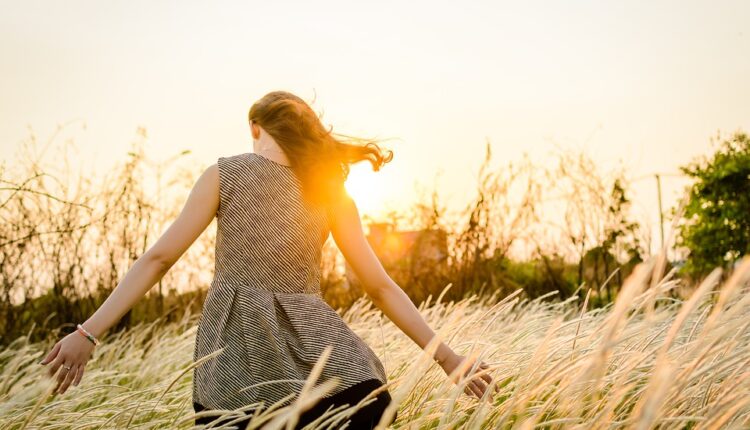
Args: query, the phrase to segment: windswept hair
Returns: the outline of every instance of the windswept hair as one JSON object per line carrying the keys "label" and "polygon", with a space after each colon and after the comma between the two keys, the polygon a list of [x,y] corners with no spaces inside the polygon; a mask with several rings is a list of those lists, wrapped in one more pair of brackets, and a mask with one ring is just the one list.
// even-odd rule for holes
{"label": "windswept hair", "polygon": [[256,123],[276,141],[290,161],[292,169],[301,182],[304,200],[314,205],[322,205],[328,208],[345,194],[344,182],[348,176],[351,164],[365,159],[371,163],[374,171],[378,171],[386,163],[392,160],[393,152],[388,150],[386,156],[375,139],[367,139],[339,134],[325,129],[318,116],[303,99],[286,91],[271,91],[251,106],[248,115],[249,122]]}

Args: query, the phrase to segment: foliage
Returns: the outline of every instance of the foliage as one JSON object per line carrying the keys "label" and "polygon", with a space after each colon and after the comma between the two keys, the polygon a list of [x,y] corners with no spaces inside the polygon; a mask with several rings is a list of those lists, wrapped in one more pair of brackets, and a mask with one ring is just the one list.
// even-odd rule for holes
{"label": "foliage", "polygon": [[715,266],[726,266],[750,251],[750,138],[744,132],[736,132],[729,137],[723,140],[718,149],[710,158],[704,157],[682,167],[681,171],[696,180],[689,190],[688,200],[680,229],[677,244],[686,247],[689,251],[689,257],[683,268],[684,272],[692,276],[703,276]]}

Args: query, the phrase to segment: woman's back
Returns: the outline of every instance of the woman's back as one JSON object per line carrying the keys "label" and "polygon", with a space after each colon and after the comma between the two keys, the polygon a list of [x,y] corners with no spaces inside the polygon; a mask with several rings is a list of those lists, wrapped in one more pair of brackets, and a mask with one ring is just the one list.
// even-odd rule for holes
{"label": "woman's back", "polygon": [[336,377],[340,382],[329,396],[362,381],[374,379],[386,384],[385,371],[379,359],[369,346],[350,329],[340,317],[322,298],[320,291],[320,265],[321,249],[330,232],[325,209],[310,207],[302,201],[301,183],[291,168],[253,153],[245,153],[218,159],[220,201],[217,216],[215,275],[205,300],[196,338],[194,357],[196,361],[218,349],[225,348],[221,354],[202,363],[194,369],[193,400],[207,407],[234,409],[262,400],[267,406],[299,390],[325,346],[334,348],[317,383]]}
{"label": "woman's back", "polygon": [[300,184],[291,167],[280,164],[254,153],[246,153],[219,159],[220,201],[217,217],[220,224],[216,240],[216,277],[223,282],[241,285],[255,285],[273,291],[292,293],[319,293],[321,249],[330,232],[325,209],[306,206],[301,199]]}

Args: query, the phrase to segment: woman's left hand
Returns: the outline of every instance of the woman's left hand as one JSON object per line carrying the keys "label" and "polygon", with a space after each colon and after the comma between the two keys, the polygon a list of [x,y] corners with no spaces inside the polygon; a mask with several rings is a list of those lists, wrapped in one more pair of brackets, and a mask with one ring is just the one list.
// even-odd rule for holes
{"label": "woman's left hand", "polygon": [[65,392],[72,382],[75,387],[79,384],[84,372],[84,368],[91,356],[95,346],[94,344],[79,333],[74,331],[66,336],[55,344],[53,348],[49,353],[39,364],[45,365],[51,362],[48,373],[50,377],[54,377],[58,370],[57,381],[54,391],[60,394]]}
{"label": "woman's left hand", "polygon": [[[470,368],[476,360],[476,356],[468,357],[452,352],[441,365],[442,368],[447,375],[452,377],[453,383],[458,383],[462,377],[466,377],[470,378],[464,390],[466,394],[475,396],[478,398],[482,398],[490,385],[493,381],[492,377],[486,372],[478,376],[475,374],[489,369],[489,366],[481,360],[476,370],[472,375]],[[493,392],[486,396],[486,401],[490,403],[494,402],[493,395],[500,391],[499,387],[495,384]],[[456,374],[456,369],[462,366],[466,367],[462,375]]]}

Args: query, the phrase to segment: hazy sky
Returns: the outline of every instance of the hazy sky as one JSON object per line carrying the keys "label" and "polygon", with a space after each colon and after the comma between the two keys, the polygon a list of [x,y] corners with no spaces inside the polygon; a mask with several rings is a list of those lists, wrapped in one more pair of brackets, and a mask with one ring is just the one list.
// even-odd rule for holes
{"label": "hazy sky", "polygon": [[[542,157],[555,147],[586,149],[606,170],[622,161],[636,178],[656,172],[676,173],[678,166],[712,150],[708,139],[717,133],[750,128],[750,1],[468,1],[454,2],[426,1],[372,2],[330,1],[199,2],[121,1],[3,1],[0,16],[0,145],[3,161],[11,160],[18,142],[28,136],[29,125],[42,137],[50,135],[58,124],[81,119],[67,133],[83,151],[82,161],[96,160],[98,169],[124,157],[138,126],[147,127],[151,153],[166,157],[188,148],[207,165],[224,156],[253,150],[246,117],[249,106],[269,90],[285,89],[313,102],[313,109],[323,112],[324,123],[343,133],[398,138],[387,146],[395,150],[394,160],[379,173],[367,174],[368,167],[354,169],[352,179],[379,187],[360,199],[363,212],[375,213],[386,204],[397,205],[412,201],[415,181],[430,187],[435,181],[452,205],[461,206],[472,193],[486,140],[491,142],[496,164],[519,158],[524,151]],[[654,179],[644,178],[633,184],[638,211],[658,219]],[[674,202],[680,178],[664,178],[666,207]]]}

